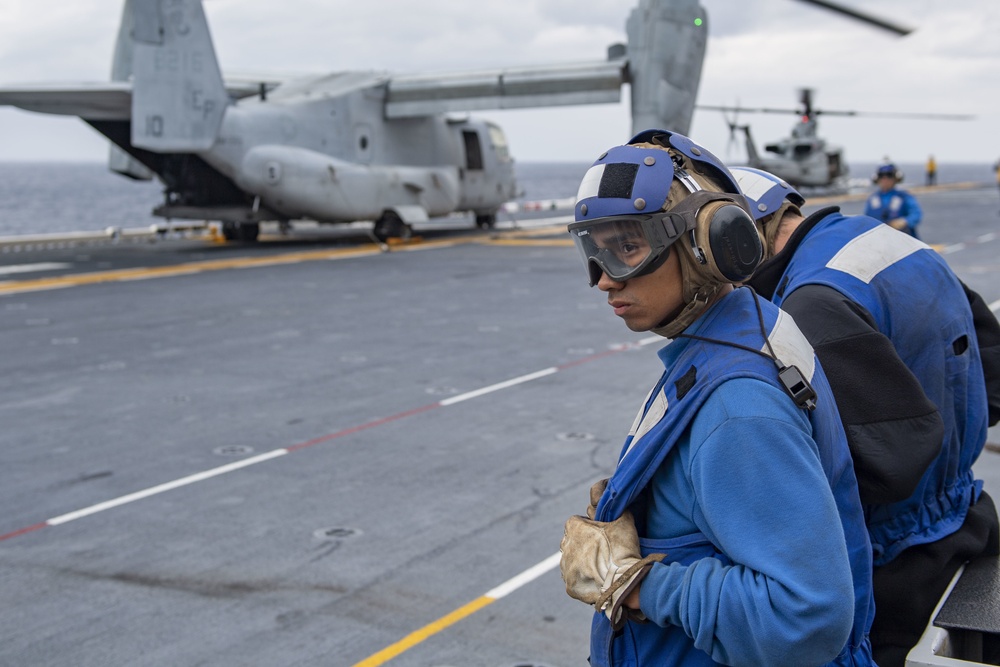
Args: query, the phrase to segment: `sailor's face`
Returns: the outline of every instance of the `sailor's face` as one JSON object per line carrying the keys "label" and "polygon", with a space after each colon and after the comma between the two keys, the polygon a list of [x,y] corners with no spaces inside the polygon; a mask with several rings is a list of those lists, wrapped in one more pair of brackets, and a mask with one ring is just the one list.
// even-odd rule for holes
{"label": "sailor's face", "polygon": [[879,176],[877,182],[879,189],[883,192],[887,192],[895,186],[896,182],[895,178],[891,175],[885,174]]}
{"label": "sailor's face", "polygon": [[650,254],[651,248],[641,229],[640,224],[635,221],[628,220],[620,222],[610,223],[596,227],[591,232],[595,245],[599,248],[608,252],[620,263],[630,267],[636,267]]}
{"label": "sailor's face", "polygon": [[[597,285],[599,289],[607,293],[608,302],[615,314],[623,319],[627,327],[634,331],[647,331],[656,327],[683,306],[682,278],[677,250],[672,247],[667,260],[653,272],[621,281],[615,280],[602,273]],[[639,262],[644,255],[641,247],[631,248],[631,243],[620,247],[626,258],[635,255]]]}

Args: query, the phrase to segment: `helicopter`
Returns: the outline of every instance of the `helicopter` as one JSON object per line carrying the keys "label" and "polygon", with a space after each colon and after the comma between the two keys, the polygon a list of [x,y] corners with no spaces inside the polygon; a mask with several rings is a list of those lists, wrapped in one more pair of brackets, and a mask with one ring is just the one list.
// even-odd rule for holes
{"label": "helicopter", "polygon": [[[708,20],[698,0],[640,0],[626,21],[627,43],[609,45],[604,61],[454,73],[395,75],[380,71],[349,71],[299,78],[223,76],[201,0],[125,0],[112,62],[112,81],[69,85],[40,84],[0,87],[0,103],[36,112],[78,116],[111,141],[109,169],[136,180],[160,179],[165,198],[152,212],[165,219],[218,220],[227,240],[256,241],[261,222],[309,219],[322,223],[372,221],[376,239],[411,235],[414,224],[456,212],[471,212],[478,227],[493,227],[500,205],[517,197],[512,157],[503,131],[497,124],[468,116],[469,111],[619,102],[623,85],[629,83],[633,133],[655,126],[687,134],[694,110],[708,35]],[[824,0],[801,0],[903,35],[906,29]]]}
{"label": "helicopter", "polygon": [[[973,116],[956,114],[873,112],[816,109],[813,105],[813,89],[803,88],[799,90],[799,107],[794,109],[752,108],[738,106],[697,105],[699,109],[723,111],[732,138],[736,132],[742,132],[747,154],[747,166],[768,171],[796,187],[837,191],[847,191],[849,170],[842,147],[831,144],[818,134],[817,115],[830,115],[856,117],[860,116],[946,120],[968,120]],[[764,145],[765,156],[757,150],[749,124],[738,124],[737,119],[740,112],[791,114],[798,115],[798,120],[792,127],[790,136]]]}

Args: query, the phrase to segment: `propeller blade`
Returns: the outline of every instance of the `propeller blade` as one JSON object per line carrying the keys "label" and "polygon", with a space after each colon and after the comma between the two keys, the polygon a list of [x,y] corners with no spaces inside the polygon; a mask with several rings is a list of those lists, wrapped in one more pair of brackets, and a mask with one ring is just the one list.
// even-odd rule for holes
{"label": "propeller blade", "polygon": [[800,0],[800,1],[827,9],[832,11],[869,24],[882,29],[887,30],[901,36],[905,36],[913,32],[912,28],[900,25],[874,15],[827,0]]}

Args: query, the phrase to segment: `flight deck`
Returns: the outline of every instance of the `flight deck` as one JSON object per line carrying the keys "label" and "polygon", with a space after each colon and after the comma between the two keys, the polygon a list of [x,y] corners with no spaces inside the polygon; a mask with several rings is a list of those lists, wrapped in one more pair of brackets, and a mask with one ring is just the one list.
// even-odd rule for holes
{"label": "flight deck", "polygon": [[[627,331],[588,279],[565,231],[569,211],[500,220],[492,232],[463,227],[417,229],[417,239],[383,247],[362,230],[262,234],[257,244],[220,243],[209,237],[25,249],[0,253],[0,326],[3,332],[0,464],[0,665],[222,665],[565,666],[586,664],[591,610],[566,596],[556,557],[565,519],[585,510],[590,484],[611,472],[638,403],[659,374],[655,353],[664,339]],[[1000,200],[995,187],[922,191],[922,236],[995,311],[1000,310]],[[994,428],[976,469],[988,492],[1000,498],[1000,431]],[[860,212],[863,201],[844,200],[845,213]]]}

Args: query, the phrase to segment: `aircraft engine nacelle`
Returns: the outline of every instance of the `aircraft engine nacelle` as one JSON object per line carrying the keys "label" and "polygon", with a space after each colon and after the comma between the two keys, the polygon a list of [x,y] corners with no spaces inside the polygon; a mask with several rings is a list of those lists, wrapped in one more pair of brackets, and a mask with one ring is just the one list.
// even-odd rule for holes
{"label": "aircraft engine nacelle", "polygon": [[456,209],[460,198],[458,168],[446,166],[424,167],[365,165],[343,161],[309,149],[278,145],[256,146],[246,154],[236,180],[240,187],[257,196],[270,208],[290,218],[309,218],[322,222],[343,222],[378,219],[387,208],[419,206],[430,216],[446,215]]}
{"label": "aircraft engine nacelle", "polygon": [[707,43],[707,16],[697,0],[642,0],[630,15],[627,22],[628,43],[627,50],[629,62],[633,123],[632,132],[637,133],[645,129],[660,128],[688,134],[694,110]]}

